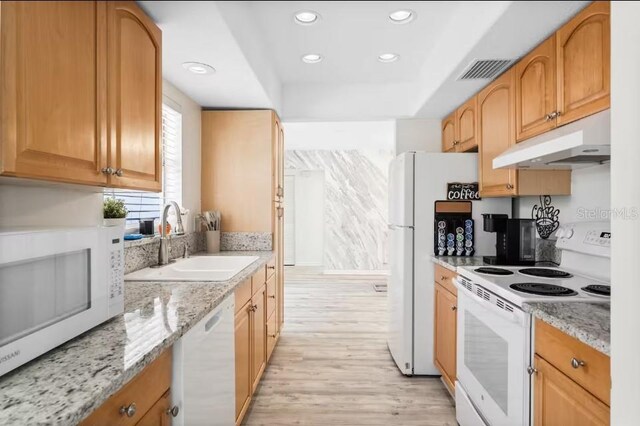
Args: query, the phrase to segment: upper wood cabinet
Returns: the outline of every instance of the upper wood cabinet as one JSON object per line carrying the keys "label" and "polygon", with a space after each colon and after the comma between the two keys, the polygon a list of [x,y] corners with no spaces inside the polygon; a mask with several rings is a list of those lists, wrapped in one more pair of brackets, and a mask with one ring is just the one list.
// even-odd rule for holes
{"label": "upper wood cabinet", "polygon": [[0,175],[92,185],[160,190],[161,57],[160,30],[133,2],[75,2],[54,1],[50,2],[0,2],[0,82],[3,91],[0,100]]}
{"label": "upper wood cabinet", "polygon": [[455,152],[456,132],[455,124],[456,118],[456,111],[454,111],[442,121],[442,152]]}
{"label": "upper wood cabinet", "polygon": [[458,108],[442,121],[442,152],[467,152],[477,150],[476,127],[476,108],[477,98],[474,96]]}
{"label": "upper wood cabinet", "polygon": [[554,170],[550,171],[538,170],[493,169],[493,159],[508,149],[516,143],[515,134],[515,94],[516,76],[515,67],[512,67],[478,94],[478,105],[479,175],[480,194],[484,197],[522,196],[546,194],[551,195],[571,195],[571,170]]}
{"label": "upper wood cabinet", "polygon": [[0,2],[0,82],[2,89],[0,100],[0,171],[1,175],[100,185],[107,185],[107,175],[100,171],[107,165],[106,142],[106,2],[85,1],[81,2]]}
{"label": "upper wood cabinet", "polygon": [[477,106],[478,110],[479,163],[480,192],[483,197],[490,196],[512,196],[517,195],[517,183],[516,179],[517,171],[513,169],[493,169],[493,159],[511,147],[515,142],[515,73],[513,67],[479,93]]}
{"label": "upper wood cabinet", "polygon": [[108,81],[109,97],[109,165],[117,171],[111,177],[111,185],[125,188],[161,191],[161,116],[162,112],[161,33],[159,29],[134,2],[125,2],[108,2],[108,53],[109,77]]}
{"label": "upper wood cabinet", "polygon": [[583,10],[556,32],[557,89],[558,93],[557,99],[558,109],[557,125],[562,125],[606,109],[610,107],[610,3],[606,1],[595,1]]}
{"label": "upper wood cabinet", "polygon": [[552,114],[556,109],[556,74],[555,35],[553,35],[518,62],[515,67],[516,111],[516,140],[520,141],[547,131],[555,127],[555,120]]}

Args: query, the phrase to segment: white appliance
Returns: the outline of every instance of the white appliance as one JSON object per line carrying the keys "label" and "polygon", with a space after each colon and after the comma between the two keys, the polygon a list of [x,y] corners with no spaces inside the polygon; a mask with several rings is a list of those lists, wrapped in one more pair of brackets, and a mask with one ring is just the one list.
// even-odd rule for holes
{"label": "white appliance", "polygon": [[232,294],[176,342],[173,346],[173,362],[172,399],[178,407],[178,414],[173,420],[173,424],[179,426],[226,426],[235,424],[235,379],[234,298]]}
{"label": "white appliance", "polygon": [[557,247],[562,250],[562,265],[555,267],[458,267],[458,292],[456,414],[460,426],[514,426],[531,424],[531,383],[533,348],[532,316],[521,309],[525,302],[584,302],[601,303],[609,301],[610,251],[611,234],[608,222],[585,222],[565,225],[557,233]]}
{"label": "white appliance", "polygon": [[89,228],[25,229],[0,231],[0,376],[41,355],[124,311],[124,252],[123,239],[124,231],[122,227],[93,227]]}
{"label": "white appliance", "polygon": [[[434,292],[434,266],[431,258],[434,254],[434,201],[446,199],[447,183],[459,182],[464,183],[478,182],[477,154],[409,152],[397,156],[390,165],[389,182],[389,251],[390,273],[388,284],[388,304],[389,326],[387,342],[391,354],[401,372],[406,375],[440,375],[433,362]],[[495,255],[495,236],[482,230],[482,213],[511,213],[511,199],[488,199],[473,202],[472,212],[475,225],[475,255]]]}
{"label": "white appliance", "polygon": [[516,144],[492,160],[494,168],[562,169],[572,169],[586,167],[596,164],[601,164],[610,160],[610,110],[606,110]]}

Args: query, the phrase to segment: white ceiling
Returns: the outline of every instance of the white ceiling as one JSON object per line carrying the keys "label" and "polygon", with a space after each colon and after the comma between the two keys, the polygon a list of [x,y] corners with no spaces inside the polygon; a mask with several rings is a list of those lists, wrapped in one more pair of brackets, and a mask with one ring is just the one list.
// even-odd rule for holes
{"label": "white ceiling", "polygon": [[[442,117],[487,83],[487,81],[456,81],[457,77],[472,59],[517,59],[545,38],[565,21],[588,3],[578,1],[512,2],[370,2],[161,2],[147,1],[139,3],[156,20],[163,31],[163,76],[204,107],[236,107],[275,108],[286,121],[369,120],[414,117]],[[193,75],[180,66],[185,61],[205,62],[218,69],[215,75]],[[321,18],[315,25],[301,26],[293,21],[294,12],[308,9],[320,12]],[[389,21],[388,13],[401,8],[410,8],[418,17],[409,24],[399,25]],[[320,53],[325,59],[320,64],[305,64],[299,59],[305,53]],[[397,62],[386,64],[376,61],[378,54],[393,51],[401,56]]]}

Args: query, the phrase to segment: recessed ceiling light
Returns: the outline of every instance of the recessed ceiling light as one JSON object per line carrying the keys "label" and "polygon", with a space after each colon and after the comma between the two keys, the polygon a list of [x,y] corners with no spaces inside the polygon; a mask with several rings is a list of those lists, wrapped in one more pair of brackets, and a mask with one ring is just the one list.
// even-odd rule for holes
{"label": "recessed ceiling light", "polygon": [[389,14],[389,19],[394,23],[403,24],[411,22],[415,17],[415,13],[412,11],[407,9],[398,10],[393,12]]}
{"label": "recessed ceiling light", "polygon": [[301,57],[303,62],[311,64],[317,63],[322,61],[323,57],[321,55],[317,54],[307,54]]}
{"label": "recessed ceiling light", "polygon": [[212,74],[216,72],[214,68],[207,64],[196,62],[186,62],[182,64],[185,69],[195,74]]}
{"label": "recessed ceiling light", "polygon": [[316,12],[308,10],[303,10],[295,13],[294,18],[295,22],[302,25],[310,25],[316,23],[321,16]]}
{"label": "recessed ceiling light", "polygon": [[389,63],[397,61],[399,59],[399,55],[392,53],[385,53],[378,56],[378,60],[381,62],[385,63]]}

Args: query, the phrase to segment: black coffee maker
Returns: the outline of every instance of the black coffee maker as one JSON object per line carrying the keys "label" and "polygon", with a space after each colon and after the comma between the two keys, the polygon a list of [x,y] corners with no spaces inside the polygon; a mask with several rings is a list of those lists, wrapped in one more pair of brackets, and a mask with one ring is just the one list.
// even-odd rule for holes
{"label": "black coffee maker", "polygon": [[483,231],[496,233],[496,256],[484,256],[483,261],[488,264],[495,265],[535,265],[536,232],[535,221],[532,219],[509,219],[507,214],[483,214]]}

